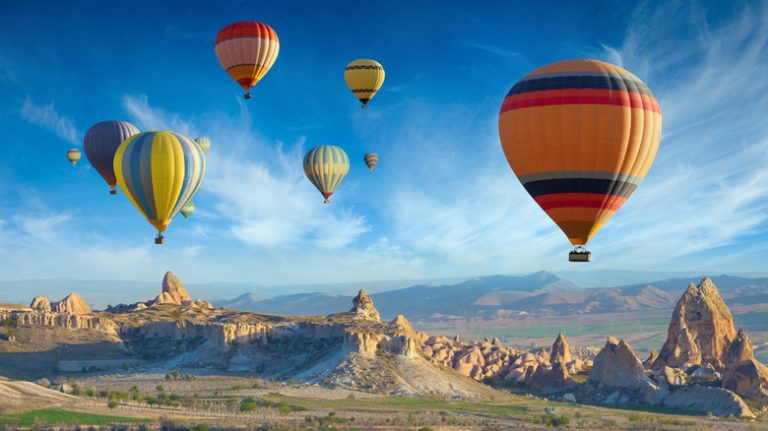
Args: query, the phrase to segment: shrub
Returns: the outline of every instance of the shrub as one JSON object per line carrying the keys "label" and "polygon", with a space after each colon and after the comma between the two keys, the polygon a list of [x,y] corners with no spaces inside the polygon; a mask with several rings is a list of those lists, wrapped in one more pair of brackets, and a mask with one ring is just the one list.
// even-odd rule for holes
{"label": "shrub", "polygon": [[237,399],[235,398],[228,398],[225,403],[226,406],[231,409],[232,408],[234,408],[237,404]]}
{"label": "shrub", "polygon": [[243,412],[248,412],[255,411],[258,407],[258,405],[256,401],[253,397],[246,397],[248,398],[243,398],[240,403],[240,411]]}
{"label": "shrub", "polygon": [[108,408],[113,409],[117,407],[118,406],[118,402],[116,400],[112,399],[110,399],[107,404]]}
{"label": "shrub", "polygon": [[543,424],[549,426],[556,427],[567,426],[570,421],[568,417],[564,415],[544,414],[537,417],[532,418],[532,422],[537,423]]}
{"label": "shrub", "polygon": [[209,431],[209,428],[207,424],[201,423],[202,424],[197,424],[196,426],[192,428],[192,431]]}

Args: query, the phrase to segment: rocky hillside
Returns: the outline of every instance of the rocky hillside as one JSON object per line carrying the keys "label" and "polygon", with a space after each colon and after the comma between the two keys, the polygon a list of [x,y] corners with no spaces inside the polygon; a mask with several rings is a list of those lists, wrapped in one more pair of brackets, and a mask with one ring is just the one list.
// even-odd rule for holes
{"label": "rocky hillside", "polygon": [[[68,296],[62,309],[37,296],[29,307],[8,307],[0,311],[4,323],[0,339],[0,374],[28,377],[48,376],[52,372],[107,372],[111,369],[158,372],[180,369],[192,372],[245,373],[278,380],[290,379],[375,393],[442,396],[481,399],[493,398],[499,389],[541,394],[564,401],[629,406],[664,406],[694,413],[754,417],[754,413],[743,398],[759,403],[768,401],[768,369],[753,357],[753,347],[746,331],[736,331],[732,315],[711,279],[704,278],[698,285],[689,286],[677,303],[670,322],[667,340],[659,351],[642,362],[628,342],[609,337],[601,350],[570,346],[566,334],[558,334],[550,349],[514,350],[496,339],[466,340],[426,334],[415,330],[402,314],[387,322],[363,288],[351,302],[349,311],[322,316],[281,316],[214,308],[205,301],[191,299],[180,280],[169,272],[164,278],[160,295],[151,301],[113,307],[103,312],[92,311],[75,295]],[[550,294],[557,294],[557,287],[550,286]]]}
{"label": "rocky hillside", "polygon": [[454,372],[452,368],[435,366],[420,350],[426,335],[415,332],[403,316],[391,322],[383,322],[370,297],[363,289],[354,300],[349,311],[322,317],[290,317],[242,312],[212,307],[206,302],[189,298],[180,280],[169,272],[164,278],[161,292],[155,300],[127,305],[122,304],[98,313],[83,307],[66,308],[61,312],[46,307],[40,297],[32,301],[35,307],[0,310],[0,318],[11,323],[14,339],[0,340],[0,374],[28,378],[49,376],[52,368],[59,370],[94,372],[129,368],[159,372],[182,369],[256,374],[265,378],[294,379],[379,393],[406,394],[439,394],[450,397],[487,399],[494,396],[494,390]]}

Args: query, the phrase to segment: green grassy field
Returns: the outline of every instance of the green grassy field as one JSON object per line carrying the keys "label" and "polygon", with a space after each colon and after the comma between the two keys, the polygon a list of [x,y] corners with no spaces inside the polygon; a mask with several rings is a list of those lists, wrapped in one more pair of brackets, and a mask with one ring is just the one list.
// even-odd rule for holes
{"label": "green grassy field", "polygon": [[261,397],[274,403],[284,402],[289,405],[298,406],[308,409],[332,409],[342,404],[345,410],[393,410],[418,412],[431,411],[443,411],[462,414],[490,415],[496,417],[514,417],[528,412],[529,408],[526,404],[514,403],[473,402],[460,400],[448,400],[427,398],[401,397],[364,398],[358,399],[349,398],[342,401],[311,398],[294,397],[276,394],[270,394]]}
{"label": "green grassy field", "polygon": [[56,425],[103,425],[116,423],[137,422],[148,422],[148,420],[135,418],[94,414],[55,409],[39,409],[16,414],[0,415],[0,425],[30,426],[37,425],[51,426]]}

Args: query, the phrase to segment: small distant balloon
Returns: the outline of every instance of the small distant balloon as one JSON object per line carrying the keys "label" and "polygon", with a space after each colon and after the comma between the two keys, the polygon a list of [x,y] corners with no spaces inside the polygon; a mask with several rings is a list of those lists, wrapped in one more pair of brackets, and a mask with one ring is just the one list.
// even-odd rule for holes
{"label": "small distant balloon", "polygon": [[130,123],[122,121],[104,121],[93,125],[87,132],[84,138],[84,148],[86,157],[96,170],[104,179],[110,187],[110,194],[117,194],[115,187],[117,183],[113,163],[114,157],[117,150],[121,143],[130,137],[139,133],[139,129]]}
{"label": "small distant balloon", "polygon": [[73,148],[67,151],[67,157],[72,166],[76,165],[79,160],[81,159],[82,155],[81,151],[77,148]]}
{"label": "small distant balloon", "polygon": [[348,64],[343,75],[349,88],[362,104],[361,108],[367,108],[367,104],[381,87],[385,78],[385,72],[383,66],[375,60],[367,59],[355,60]]}
{"label": "small distant balloon", "polygon": [[372,152],[370,153],[365,154],[364,159],[365,164],[366,164],[370,171],[373,171],[379,160],[379,158],[378,154]]}
{"label": "small distant balloon", "polygon": [[196,208],[194,203],[193,203],[191,199],[187,202],[187,203],[183,205],[180,211],[180,212],[186,220],[187,219],[193,214]]}
{"label": "small distant balloon", "polygon": [[323,145],[312,148],[308,151],[304,158],[303,165],[306,176],[325,198],[323,203],[330,204],[330,197],[349,171],[349,159],[344,150],[336,146],[330,145]]}
{"label": "small distant balloon", "polygon": [[195,141],[204,153],[208,153],[206,152],[211,148],[212,144],[210,139],[206,136],[203,136],[196,138]]}
{"label": "small distant balloon", "polygon": [[274,29],[267,24],[255,21],[241,21],[227,25],[218,34],[214,46],[216,55],[221,66],[242,88],[245,92],[244,97],[249,100],[251,96],[249,89],[256,85],[268,72],[278,56],[280,45],[278,37]]}
{"label": "small distant balloon", "polygon": [[181,209],[195,194],[201,185],[205,171],[205,157],[199,146],[189,138],[178,133],[170,131],[150,131],[138,134],[124,141],[117,150],[114,160],[114,170],[119,184],[130,201],[158,232],[155,243],[163,245],[164,241],[162,234]]}

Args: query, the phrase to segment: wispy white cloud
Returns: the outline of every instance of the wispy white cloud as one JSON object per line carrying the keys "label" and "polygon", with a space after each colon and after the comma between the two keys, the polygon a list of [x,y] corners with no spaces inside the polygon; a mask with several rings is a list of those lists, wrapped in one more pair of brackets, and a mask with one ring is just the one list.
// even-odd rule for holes
{"label": "wispy white cloud", "polygon": [[[768,81],[763,77],[768,76],[768,8],[744,9],[737,18],[714,28],[700,12],[684,3],[649,4],[637,10],[635,19],[644,21],[644,26],[631,26],[623,45],[617,48],[606,47],[605,58],[634,71],[646,81],[660,102],[664,117],[664,133],[656,161],[645,181],[615,219],[608,223],[594,243],[604,248],[613,264],[625,262],[628,249],[633,256],[642,255],[644,265],[670,265],[670,261],[694,267],[697,262],[684,258],[753,237],[768,221],[768,104]],[[687,16],[689,37],[669,39],[668,34],[651,29],[665,28],[669,16]]]}
{"label": "wispy white cloud", "polygon": [[148,96],[141,94],[139,95],[125,95],[122,99],[122,106],[135,124],[142,130],[173,130],[193,138],[198,135],[195,129],[190,122],[181,118],[179,114],[169,113],[157,107],[150,106]]}
{"label": "wispy white cloud", "polygon": [[523,54],[519,52],[495,45],[491,44],[475,42],[465,42],[464,46],[474,49],[497,55],[504,57],[508,57],[525,58]]}
{"label": "wispy white cloud", "polygon": [[20,113],[22,117],[31,123],[40,126],[53,132],[60,138],[74,145],[80,145],[80,134],[71,118],[57,112],[54,101],[48,103],[39,105],[35,103],[29,95],[27,95],[22,105]]}
{"label": "wispy white cloud", "polygon": [[[224,232],[246,244],[262,248],[299,246],[307,244],[324,249],[340,249],[350,244],[369,229],[365,217],[320,204],[322,198],[305,177],[302,166],[304,137],[286,150],[281,143],[272,143],[250,130],[250,122],[246,106],[242,104],[239,118],[231,118],[219,113],[206,118],[197,118],[194,122],[199,128],[193,128],[191,120],[150,105],[145,95],[123,97],[123,105],[133,121],[145,128],[169,128],[192,136],[204,133],[212,139],[214,146],[207,156],[207,170],[202,192],[212,204],[208,208],[208,215],[213,219],[226,221]],[[252,158],[255,149],[262,156],[257,159]],[[226,143],[226,147],[218,148],[217,142]]]}
{"label": "wispy white cloud", "polygon": [[4,55],[0,54],[0,81],[15,82],[18,80],[16,72],[11,63]]}

